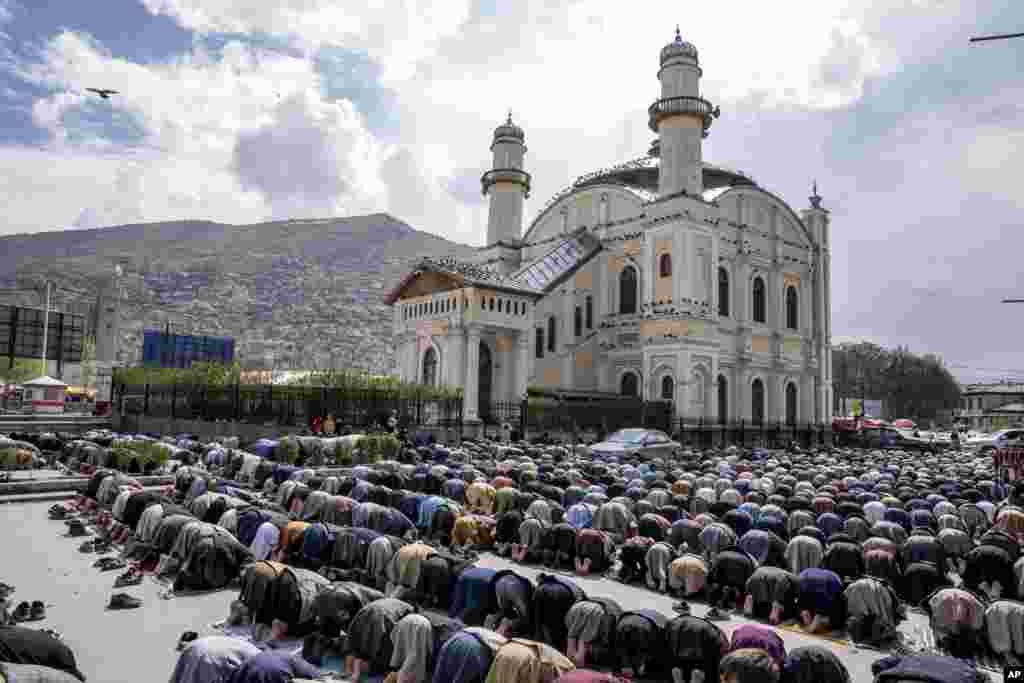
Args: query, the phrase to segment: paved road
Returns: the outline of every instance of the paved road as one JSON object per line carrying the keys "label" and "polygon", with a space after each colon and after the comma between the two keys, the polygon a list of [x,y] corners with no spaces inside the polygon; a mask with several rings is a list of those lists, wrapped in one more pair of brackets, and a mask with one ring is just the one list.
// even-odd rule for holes
{"label": "paved road", "polygon": [[[203,635],[213,634],[210,624],[226,618],[231,601],[238,595],[235,590],[163,600],[157,595],[163,588],[148,578],[142,585],[123,590],[144,600],[139,610],[106,612],[105,608],[117,572],[101,573],[91,567],[96,555],[82,555],[76,550],[81,540],[62,537],[64,523],[47,520],[48,503],[0,505],[0,520],[5,558],[0,571],[0,581],[17,586],[12,602],[41,599],[48,604],[48,619],[29,626],[58,629],[77,655],[79,667],[92,683],[132,683],[167,680],[178,656],[174,649],[181,632],[192,629]],[[673,599],[655,592],[605,579],[577,579],[587,594],[615,599],[626,609],[652,608],[671,616]],[[845,662],[855,683],[871,681],[870,665],[882,655],[872,650],[851,650],[850,646],[785,630],[779,630],[788,649],[816,643],[831,649]],[[481,566],[512,568],[534,578],[542,570],[515,564],[488,554],[480,559]],[[912,614],[902,627],[908,634],[927,623],[923,614]],[[747,620],[736,617],[719,625],[728,633]],[[703,605],[692,603],[693,613],[701,617],[707,610]],[[994,683],[1002,683],[1002,676],[993,676]]]}
{"label": "paved road", "polygon": [[15,585],[17,590],[11,597],[12,602],[43,600],[47,605],[48,619],[28,626],[58,629],[75,653],[79,667],[91,683],[133,683],[167,681],[178,657],[174,647],[182,632],[193,629],[204,635],[213,633],[209,625],[226,617],[230,603],[237,595],[237,591],[224,591],[212,594],[163,600],[157,595],[163,588],[149,579],[139,586],[120,590],[142,598],[143,606],[135,611],[105,611],[117,572],[101,573],[90,566],[97,556],[81,554],[76,550],[81,540],[62,537],[65,524],[48,520],[46,512],[51,503],[0,505],[0,527],[3,539],[4,561],[0,567],[0,581]]}

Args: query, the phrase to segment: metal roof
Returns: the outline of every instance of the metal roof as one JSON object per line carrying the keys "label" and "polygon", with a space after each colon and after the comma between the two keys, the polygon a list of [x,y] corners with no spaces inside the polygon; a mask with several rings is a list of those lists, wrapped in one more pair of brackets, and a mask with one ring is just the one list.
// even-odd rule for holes
{"label": "metal roof", "polygon": [[556,247],[542,257],[534,261],[510,277],[511,280],[538,292],[544,292],[551,286],[559,281],[585,262],[601,248],[600,242],[583,229],[559,242]]}

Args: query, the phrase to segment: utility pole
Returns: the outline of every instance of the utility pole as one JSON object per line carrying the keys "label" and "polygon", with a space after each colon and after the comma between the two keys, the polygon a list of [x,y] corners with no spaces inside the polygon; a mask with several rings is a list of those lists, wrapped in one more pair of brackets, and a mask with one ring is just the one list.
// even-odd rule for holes
{"label": "utility pole", "polygon": [[50,283],[47,279],[46,286],[46,290],[44,316],[44,324],[42,344],[42,376],[48,375],[47,351],[48,337],[48,322],[50,306]]}

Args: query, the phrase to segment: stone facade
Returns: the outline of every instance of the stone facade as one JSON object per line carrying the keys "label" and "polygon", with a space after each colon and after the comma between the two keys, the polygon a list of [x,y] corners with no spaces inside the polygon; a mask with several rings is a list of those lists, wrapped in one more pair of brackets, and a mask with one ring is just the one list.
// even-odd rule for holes
{"label": "stone facade", "polygon": [[816,191],[801,214],[746,175],[703,162],[700,144],[720,112],[700,96],[697,50],[678,36],[661,51],[661,96],[650,108],[650,126],[659,136],[647,157],[583,176],[545,205],[519,239],[508,226],[518,221],[531,180],[523,168],[526,135],[510,119],[494,132],[494,168],[482,177],[483,190],[491,199],[487,244],[473,264],[424,260],[386,298],[394,308],[398,372],[403,379],[464,387],[466,419],[476,419],[491,401],[520,399],[528,386],[584,392],[627,394],[674,401],[676,415],[689,419],[819,422],[829,419],[831,402],[829,215]]}

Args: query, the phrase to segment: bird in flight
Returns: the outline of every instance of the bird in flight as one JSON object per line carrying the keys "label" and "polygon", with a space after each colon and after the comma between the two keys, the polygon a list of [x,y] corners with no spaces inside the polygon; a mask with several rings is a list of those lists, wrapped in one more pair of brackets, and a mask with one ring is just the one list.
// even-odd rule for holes
{"label": "bird in flight", "polygon": [[96,88],[86,88],[86,90],[94,93],[98,95],[104,99],[109,99],[110,95],[119,94],[116,90]]}

